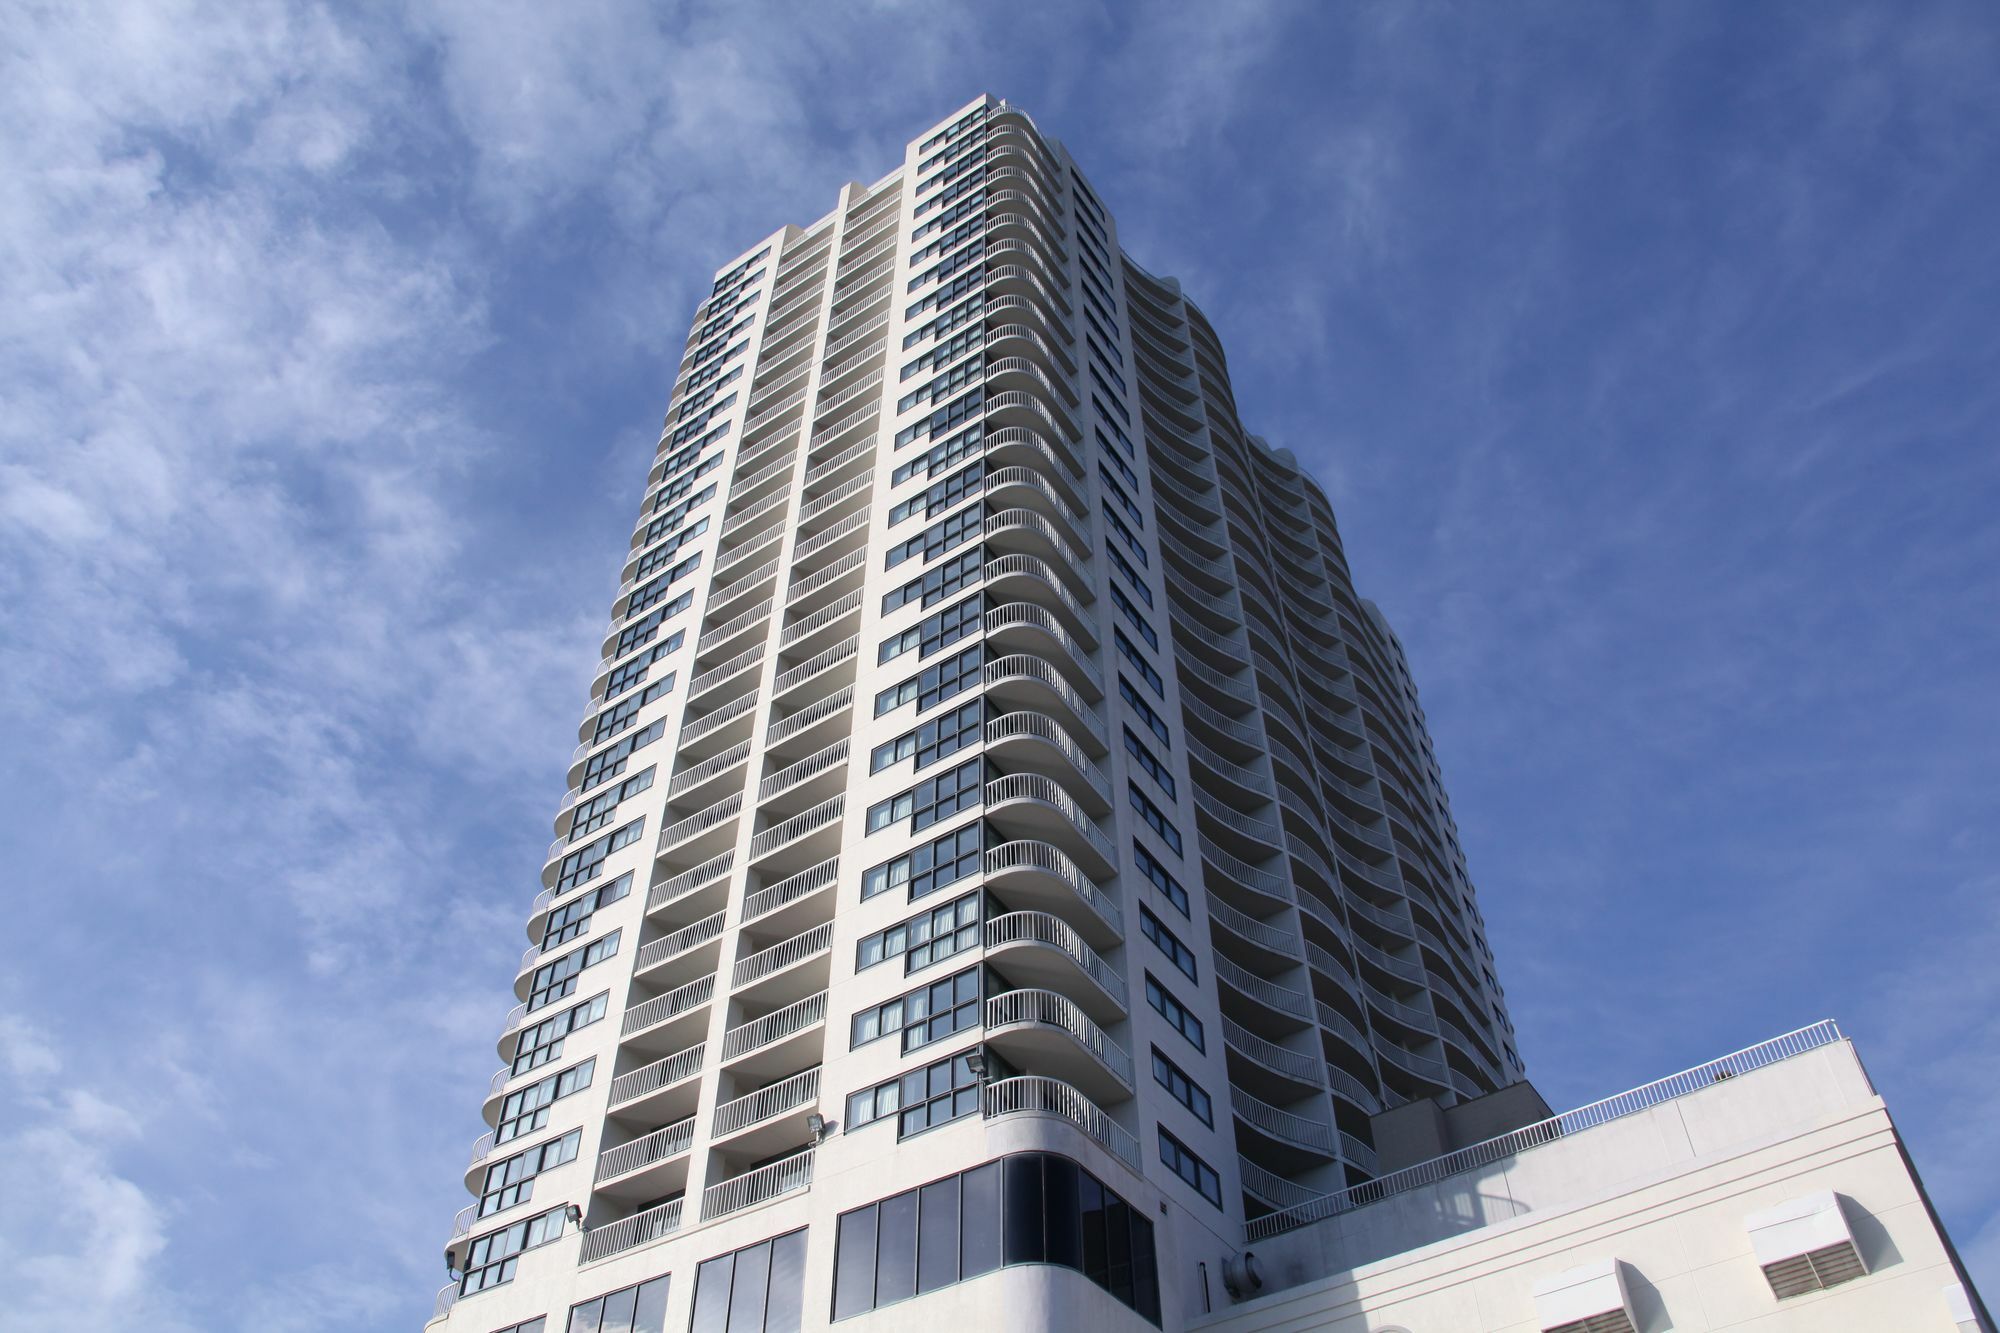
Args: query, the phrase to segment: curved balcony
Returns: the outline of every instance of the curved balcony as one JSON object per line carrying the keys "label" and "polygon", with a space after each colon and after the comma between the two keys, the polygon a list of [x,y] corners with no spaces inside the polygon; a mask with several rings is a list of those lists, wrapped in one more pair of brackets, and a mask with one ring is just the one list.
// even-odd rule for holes
{"label": "curved balcony", "polygon": [[637,1050],[672,1051],[680,1049],[702,1034],[707,1022],[706,1007],[713,998],[716,981],[711,974],[628,1008],[622,1018],[621,1041]]}
{"label": "curved balcony", "polygon": [[1311,999],[1304,993],[1250,972],[1218,953],[1211,960],[1217,981],[1229,989],[1218,992],[1224,1013],[1249,1027],[1281,1035],[1311,1024],[1313,1011]]}
{"label": "curved balcony", "polygon": [[1324,1192],[1311,1189],[1293,1182],[1257,1164],[1239,1153],[1239,1177],[1245,1193],[1270,1210],[1276,1211],[1305,1206],[1324,1196]]}
{"label": "curved balcony", "polygon": [[1006,656],[1011,648],[1023,649],[1022,655],[1041,656],[1046,645],[1053,645],[1064,653],[1063,670],[1065,681],[1073,677],[1086,683],[1087,698],[1093,701],[1105,697],[1104,677],[1089,655],[1089,649],[1066,629],[1058,618],[1045,607],[1031,602],[1007,602],[992,607],[984,613],[983,620],[989,647]]}
{"label": "curved balcony", "polygon": [[1212,894],[1207,897],[1207,907],[1212,926],[1211,939],[1219,947],[1229,943],[1233,955],[1245,958],[1253,967],[1281,970],[1305,961],[1299,934],[1287,917],[1275,917],[1276,924],[1259,919],[1236,908],[1220,897]]}
{"label": "curved balcony", "polygon": [[1234,1086],[1230,1091],[1231,1109],[1240,1125],[1248,1126],[1263,1142],[1258,1144],[1265,1160],[1282,1162],[1295,1168],[1312,1164],[1314,1159],[1331,1160],[1338,1152],[1335,1128],[1329,1123],[1301,1116],[1264,1102]]}
{"label": "curved balcony", "polygon": [[1073,927],[1052,912],[1011,911],[989,919],[982,929],[988,960],[1004,967],[1009,977],[1023,985],[1061,992],[1076,1001],[1093,1020],[1105,1024],[1126,1018],[1125,979],[1098,955]]}
{"label": "curved balcony", "polygon": [[996,1080],[984,1086],[983,1117],[990,1120],[1020,1115],[1045,1116],[1065,1121],[1126,1164],[1136,1175],[1140,1171],[1138,1146],[1134,1137],[1080,1090],[1055,1078],[1027,1075]]}
{"label": "curved balcony", "polygon": [[1335,1095],[1343,1096],[1363,1111],[1371,1115],[1378,1114],[1385,1108],[1380,1097],[1360,1080],[1337,1066],[1330,1065],[1326,1067],[1329,1086]]}
{"label": "curved balcony", "polygon": [[[1373,1044],[1356,1023],[1324,1001],[1315,1000],[1315,1017],[1324,1037],[1329,1034],[1352,1047],[1354,1052],[1349,1058],[1372,1069],[1374,1065]],[[1329,1048],[1329,1070],[1339,1067],[1335,1062],[1334,1048]]]}
{"label": "curved balcony", "polygon": [[1378,947],[1361,938],[1354,941],[1358,958],[1388,975],[1418,986],[1427,985],[1427,975],[1424,968],[1418,963],[1394,957]]}
{"label": "curved balcony", "polygon": [[[1229,760],[1202,742],[1191,728],[1184,738],[1190,766],[1190,775],[1215,798],[1240,807],[1261,808],[1276,799],[1277,789],[1268,776],[1254,769]],[[1193,702],[1184,697],[1183,703]]]}
{"label": "curved balcony", "polygon": [[684,1190],[688,1176],[688,1156],[694,1140],[694,1118],[690,1116],[633,1140],[601,1152],[597,1160],[594,1190],[613,1198],[654,1198]]}
{"label": "curved balcony", "polygon": [[1098,818],[1112,809],[1111,789],[1107,777],[1070,732],[1053,718],[1039,712],[1016,711],[993,718],[986,725],[984,732],[988,758],[1004,761],[1008,767],[1037,772],[1068,781],[1082,780],[1084,802]]}
{"label": "curved balcony", "polygon": [[1116,850],[1076,798],[1060,783],[1039,773],[1008,774],[985,784],[984,801],[987,818],[1011,834],[1034,840],[1054,839],[1073,856],[1080,857],[1088,874],[1105,877],[1117,873],[1118,859]]}
{"label": "curved balcony", "polygon": [[808,1135],[807,1118],[819,1105],[820,1067],[814,1066],[753,1092],[719,1104],[715,1110],[711,1127],[712,1142],[721,1147],[725,1142],[729,1153],[756,1157],[795,1144]]}
{"label": "curved balcony", "polygon": [[1294,1100],[1319,1093],[1326,1085],[1323,1078],[1324,1064],[1317,1054],[1295,1051],[1260,1036],[1225,1015],[1221,1020],[1225,1050],[1232,1085],[1259,1091],[1271,1098]]}
{"label": "curved balcony", "polygon": [[1056,488],[1044,470],[1016,464],[991,468],[985,476],[984,489],[990,501],[1006,509],[1006,499],[1031,500],[1045,507],[1047,516],[1060,522],[1064,530],[1062,534],[1070,546],[1088,548],[1093,534],[1088,520],[1071,506],[1069,502]]}
{"label": "curved balcony", "polygon": [[1374,1051],[1384,1062],[1441,1090],[1451,1086],[1448,1067],[1442,1061],[1410,1051],[1379,1037],[1373,1044]]}
{"label": "curved balcony", "polygon": [[701,1217],[705,1221],[746,1209],[784,1195],[808,1188],[813,1178],[814,1149],[809,1147],[793,1155],[707,1187],[703,1192]]}
{"label": "curved balcony", "polygon": [[[1252,758],[1266,751],[1265,735],[1252,717],[1231,718],[1201,701],[1197,696],[1184,690],[1181,699],[1183,715],[1192,734],[1198,731],[1212,740],[1214,744],[1242,759]],[[1184,668],[1190,659],[1180,656],[1177,660]]]}
{"label": "curved balcony", "polygon": [[1225,831],[1225,835],[1248,840],[1265,848],[1274,855],[1283,851],[1286,845],[1280,827],[1271,821],[1254,817],[1230,808],[1197,785],[1194,792],[1194,802],[1198,816],[1204,817]]}
{"label": "curved balcony", "polygon": [[578,1262],[589,1263],[642,1246],[670,1235],[680,1229],[683,1201],[677,1198],[630,1217],[596,1227],[583,1236]]}
{"label": "curved balcony", "polygon": [[827,993],[821,992],[731,1028],[724,1034],[721,1059],[736,1078],[750,1080],[774,1077],[795,1068],[823,1045],[827,1006]]}
{"label": "curved balcony", "polygon": [[1132,1094],[1132,1061],[1125,1049],[1107,1035],[1074,1000],[1056,991],[1022,987],[987,999],[985,1015],[988,1042],[1018,1067],[1046,1070],[1090,1094],[1118,1101]]}
{"label": "curved balcony", "polygon": [[1211,891],[1238,900],[1233,904],[1254,915],[1271,915],[1285,907],[1296,905],[1291,882],[1281,875],[1255,866],[1224,850],[1204,834],[1198,834],[1197,842],[1205,870],[1204,879]]}
{"label": "curved balcony", "polygon": [[1123,940],[1122,912],[1060,847],[1038,840],[1013,840],[985,850],[984,871],[990,885],[1016,907],[1048,911],[1069,923],[1095,948],[1112,948]]}
{"label": "curved balcony", "polygon": [[1064,723],[1075,723],[1068,730],[1094,743],[1093,752],[1100,755],[1109,751],[1102,713],[1078,691],[1061,670],[1047,659],[1027,654],[1014,654],[988,659],[982,670],[982,681],[989,699],[1011,711],[1042,715],[1051,703],[1067,715]]}
{"label": "curved balcony", "polygon": [[1058,530],[1054,522],[1033,508],[1014,507],[988,513],[983,531],[989,543],[989,550],[1004,553],[1018,551],[1045,559],[1060,562],[1058,568],[1077,574],[1090,568],[1090,559]]}
{"label": "curved balcony", "polygon": [[824,990],[828,983],[828,969],[824,964],[830,953],[833,925],[830,920],[783,941],[740,958],[732,968],[731,987],[742,998],[764,1004],[787,1004]]}
{"label": "curved balcony", "polygon": [[1083,472],[1067,444],[1059,449],[1041,432],[1023,426],[1009,426],[984,431],[982,446],[985,456],[997,466],[1027,466],[1064,485],[1072,508],[1084,506],[1088,492]]}
{"label": "curved balcony", "polygon": [[1032,554],[1008,553],[987,558],[982,570],[982,579],[1001,599],[1039,602],[1061,615],[1072,637],[1094,646],[1098,642],[1096,617],[1086,609],[1092,595],[1071,585],[1054,566]]}
{"label": "curved balcony", "polygon": [[[989,323],[983,340],[990,352],[1026,354],[1046,377],[1063,381],[1077,370],[1074,361],[1060,345],[1030,325],[1022,323]],[[993,312],[989,309],[987,318],[992,319]]]}
{"label": "curved balcony", "polygon": [[657,1124],[691,1117],[699,1094],[699,1078],[705,1066],[706,1044],[696,1044],[613,1078],[609,1091],[608,1114],[615,1119]]}

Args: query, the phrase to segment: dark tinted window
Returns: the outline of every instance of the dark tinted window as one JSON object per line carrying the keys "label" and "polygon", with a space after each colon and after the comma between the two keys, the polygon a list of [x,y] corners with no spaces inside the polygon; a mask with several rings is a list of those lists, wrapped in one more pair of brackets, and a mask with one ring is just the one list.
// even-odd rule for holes
{"label": "dark tinted window", "polygon": [[918,1196],[915,1190],[882,1201],[879,1207],[875,1300],[877,1307],[915,1294],[916,1229]]}
{"label": "dark tinted window", "polygon": [[1046,1240],[1046,1262],[1072,1268],[1081,1268],[1081,1250],[1078,1183],[1078,1170],[1076,1164],[1065,1158],[1049,1155],[1044,1161],[1045,1216],[1047,1221]]}
{"label": "dark tinted window", "polygon": [[917,1290],[921,1293],[935,1290],[958,1281],[960,1244],[959,1179],[955,1176],[924,1186],[920,1192],[918,1269]]}
{"label": "dark tinted window", "polygon": [[877,1206],[869,1206],[841,1215],[838,1221],[834,1302],[833,1311],[836,1319],[864,1312],[873,1308]]}
{"label": "dark tinted window", "polygon": [[768,1245],[760,1244],[739,1252],[736,1257],[734,1276],[731,1286],[728,1322],[729,1333],[762,1333],[769,1274],[770,1249]]}
{"label": "dark tinted window", "polygon": [[771,1242],[769,1293],[764,1325],[765,1333],[798,1333],[802,1325],[803,1284],[806,1231],[799,1230],[777,1238]]}
{"label": "dark tinted window", "polygon": [[997,1161],[964,1173],[961,1178],[961,1277],[969,1278],[1000,1267],[1000,1188],[1001,1166]]}
{"label": "dark tinted window", "polygon": [[1023,1154],[1005,1159],[1005,1237],[1004,1257],[1007,1264],[1043,1262],[1044,1257],[1042,1167],[1040,1156]]}
{"label": "dark tinted window", "polygon": [[690,1327],[691,1333],[727,1333],[731,1286],[735,1260],[734,1253],[701,1262],[698,1268],[693,1312]]}
{"label": "dark tinted window", "polygon": [[628,1288],[605,1297],[600,1333],[631,1333],[634,1314],[638,1292],[636,1288]]}

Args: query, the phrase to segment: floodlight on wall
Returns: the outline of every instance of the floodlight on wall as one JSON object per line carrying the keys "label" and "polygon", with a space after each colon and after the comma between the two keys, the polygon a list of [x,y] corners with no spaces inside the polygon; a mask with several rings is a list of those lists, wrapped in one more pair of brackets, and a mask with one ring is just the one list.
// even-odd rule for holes
{"label": "floodlight on wall", "polygon": [[1757,1260],[1775,1296],[1781,1300],[1834,1286],[1867,1275],[1867,1266],[1858,1249],[1840,1196],[1831,1191],[1818,1191],[1744,1218]]}
{"label": "floodlight on wall", "polygon": [[1636,1333],[1623,1264],[1613,1257],[1564,1271],[1533,1283],[1532,1294],[1537,1317],[1536,1327],[1544,1333]]}

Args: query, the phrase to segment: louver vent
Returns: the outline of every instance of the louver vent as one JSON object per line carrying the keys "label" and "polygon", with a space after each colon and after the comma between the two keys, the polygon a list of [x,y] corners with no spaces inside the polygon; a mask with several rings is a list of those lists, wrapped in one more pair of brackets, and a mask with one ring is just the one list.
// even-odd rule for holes
{"label": "louver vent", "polygon": [[1537,1317],[1536,1327],[1544,1333],[1637,1333],[1631,1315],[1623,1265],[1615,1259],[1606,1259],[1545,1278],[1535,1283],[1532,1291]]}
{"label": "louver vent", "polygon": [[1636,1333],[1635,1326],[1623,1311],[1613,1311],[1585,1319],[1561,1325],[1552,1329],[1544,1330],[1544,1333]]}
{"label": "louver vent", "polygon": [[1763,1265],[1763,1271],[1776,1297],[1782,1299],[1828,1288],[1865,1275],[1866,1269],[1852,1242],[1840,1242],[1805,1254]]}

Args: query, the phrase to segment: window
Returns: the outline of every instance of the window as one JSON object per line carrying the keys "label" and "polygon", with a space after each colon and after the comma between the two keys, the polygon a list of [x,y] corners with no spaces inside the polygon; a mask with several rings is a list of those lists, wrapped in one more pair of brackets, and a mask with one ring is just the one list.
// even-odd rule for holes
{"label": "window", "polygon": [[914,477],[921,476],[927,479],[969,457],[977,455],[983,447],[983,425],[976,424],[953,438],[935,446],[929,451],[898,466],[892,474],[892,486],[899,486]]}
{"label": "window", "polygon": [[1160,1159],[1168,1168],[1185,1181],[1213,1205],[1221,1207],[1220,1182],[1216,1172],[1164,1128],[1158,1130]]}
{"label": "window", "polygon": [[895,438],[894,448],[900,449],[958,427],[980,412],[984,404],[984,387],[976,387],[967,393],[899,431]]}
{"label": "window", "polygon": [[662,601],[667,595],[671,585],[699,568],[702,558],[698,551],[675,564],[666,571],[633,591],[623,614],[627,616],[635,615]]}
{"label": "window", "polygon": [[[672,502],[689,492],[697,479],[722,465],[724,454],[717,452],[710,455],[692,472],[679,475],[655,496],[655,517],[650,520],[638,544],[642,547],[649,546],[678,525],[694,510],[716,496],[717,487],[713,484],[677,503]],[[662,511],[658,507],[663,501],[671,506]]]}
{"label": "window", "polygon": [[674,682],[674,673],[668,673],[664,678],[650,685],[640,692],[599,713],[594,724],[591,743],[600,743],[630,727],[640,712],[670,690]]}
{"label": "window", "polygon": [[574,809],[568,840],[572,842],[605,826],[612,820],[621,801],[651,788],[656,771],[653,766],[581,803]]}
{"label": "window", "polygon": [[538,1316],[529,1320],[494,1331],[494,1333],[544,1333],[546,1324],[546,1316]]}
{"label": "window", "polygon": [[917,675],[877,694],[874,709],[875,716],[881,717],[913,701],[917,701],[919,714],[977,685],[983,663],[983,648],[975,645],[950,658],[944,659],[926,668]]}
{"label": "window", "polygon": [[1140,816],[1162,839],[1177,856],[1183,854],[1183,845],[1180,832],[1165,816],[1137,784],[1128,779],[1128,794],[1131,806]]}
{"label": "window", "polygon": [[983,562],[983,548],[975,547],[926,571],[922,576],[884,595],[883,610],[884,615],[912,602],[919,602],[926,607],[973,584],[979,577]]}
{"label": "window", "polygon": [[976,503],[954,513],[907,540],[889,548],[885,558],[885,568],[892,568],[911,559],[929,561],[979,535],[983,530],[985,517],[983,506]]}
{"label": "window", "polygon": [[[702,1262],[698,1267],[689,1333],[798,1333],[802,1325],[806,1232],[803,1228]],[[615,1333],[607,1324],[602,1333]]]}
{"label": "window", "polygon": [[664,1333],[665,1318],[670,1279],[667,1275],[571,1306],[566,1333],[644,1333]]}
{"label": "window", "polygon": [[587,845],[567,854],[561,861],[555,891],[559,894],[570,888],[594,879],[602,872],[603,864],[610,853],[638,841],[643,832],[644,818],[642,817]]}
{"label": "window", "polygon": [[1157,696],[1164,698],[1163,680],[1142,653],[1125,635],[1122,630],[1114,627],[1114,638],[1117,649],[1137,671]]}
{"label": "window", "polygon": [[919,772],[933,763],[980,742],[983,734],[981,701],[975,700],[955,710],[943,713],[918,728],[875,748],[871,755],[870,773],[879,772],[914,756],[914,770]]}
{"label": "window", "polygon": [[1103,457],[1134,490],[1140,489],[1137,475],[1118,454],[1102,429],[1094,426],[1094,436]]}
{"label": "window", "polygon": [[626,769],[631,754],[657,740],[664,734],[665,719],[660,719],[623,740],[589,756],[579,786],[581,791],[590,791],[600,784],[620,775]]}
{"label": "window", "polygon": [[899,956],[903,957],[907,975],[979,944],[981,919],[980,894],[973,893],[870,935],[857,942],[857,972]]}
{"label": "window", "polygon": [[1136,765],[1150,776],[1170,799],[1176,797],[1177,791],[1173,775],[1159,759],[1141,742],[1136,734],[1128,726],[1122,728],[1126,750]]}
{"label": "window", "polygon": [[1144,975],[1147,1002],[1197,1049],[1205,1051],[1205,1036],[1202,1023],[1170,994],[1160,982],[1149,972]]}
{"label": "window", "polygon": [[1178,969],[1191,980],[1197,979],[1197,964],[1194,954],[1179,938],[1172,934],[1149,908],[1141,904],[1140,909],[1142,933],[1158,947]]}
{"label": "window", "polygon": [[1151,647],[1158,649],[1158,635],[1115,581],[1108,585],[1112,600],[1121,614],[1130,622]]}
{"label": "window", "polygon": [[908,901],[916,901],[980,871],[982,863],[982,826],[975,822],[868,870],[863,876],[861,897],[865,900],[887,890],[908,885]]}
{"label": "window", "polygon": [[585,933],[596,910],[621,899],[629,892],[633,876],[629,870],[616,879],[567,902],[550,913],[545,922],[541,948],[545,952]]}
{"label": "window", "polygon": [[531,1199],[534,1179],[542,1172],[575,1160],[580,1142],[581,1129],[575,1129],[560,1137],[517,1153],[487,1167],[484,1174],[477,1215],[483,1218]]}
{"label": "window", "polygon": [[627,625],[620,631],[613,650],[614,656],[621,656],[652,640],[664,622],[688,609],[693,604],[693,592],[691,590],[656,608],[643,619]]}
{"label": "window", "polygon": [[980,1111],[980,1082],[970,1070],[969,1052],[962,1052],[851,1095],[847,1103],[846,1130],[850,1132],[881,1119],[896,1117],[899,1139]]}
{"label": "window", "polygon": [[908,262],[913,266],[950,251],[974,237],[983,234],[985,217],[973,217],[959,225],[954,226],[929,243],[913,251]]}
{"label": "window", "polygon": [[677,650],[685,640],[684,631],[677,631],[649,651],[641,653],[619,664],[607,678],[605,696],[607,700],[614,700],[630,689],[645,682],[651,666]]}
{"label": "window", "polygon": [[1164,744],[1172,744],[1167,726],[1157,713],[1121,673],[1118,680],[1119,694],[1136,715],[1141,718]]}
{"label": "window", "polygon": [[675,554],[704,534],[709,528],[709,518],[703,517],[647,551],[638,563],[632,576],[635,582],[645,579],[666,566]]}
{"label": "window", "polygon": [[[1101,508],[1109,527],[1124,543],[1143,565],[1150,567],[1150,559],[1143,546],[1109,505],[1105,504]],[[1107,550],[1122,561],[1122,557],[1114,546],[1107,544]],[[1142,586],[1141,594],[1151,606],[1151,597]],[[1133,581],[1136,586],[1139,581],[1134,577]]]}
{"label": "window", "polygon": [[517,1075],[560,1058],[566,1035],[602,1019],[606,1012],[608,991],[521,1030],[517,1040],[510,1071]]}
{"label": "window", "polygon": [[1159,1324],[1160,1306],[1152,1221],[1075,1162],[1057,1154],[1025,1153],[1008,1156],[840,1214],[837,1225],[832,1316],[838,1321],[991,1272],[1008,1263],[1045,1263],[1078,1271],[1150,1322]]}
{"label": "window", "polygon": [[902,995],[881,1005],[854,1014],[851,1025],[851,1047],[856,1048],[883,1037],[900,1033],[902,1049],[905,1053],[980,1024],[981,969],[974,967]]}
{"label": "window", "polygon": [[925,491],[900,502],[891,508],[888,521],[891,529],[909,518],[940,512],[982,491],[985,468],[983,461],[974,463],[942,481],[935,483]]}
{"label": "window", "polygon": [[[1141,600],[1149,607],[1153,605],[1153,596],[1150,589],[1115,544],[1107,543],[1105,550],[1114,570],[1124,578]],[[1144,553],[1135,549],[1135,553],[1140,554],[1143,564]],[[1107,518],[1113,517],[1107,512]]]}
{"label": "window", "polygon": [[613,931],[604,937],[537,968],[532,976],[530,993],[527,1002],[527,1012],[534,1012],[574,993],[582,970],[616,955],[623,929]]}
{"label": "window", "polygon": [[983,788],[981,760],[973,760],[922,782],[910,789],[868,808],[865,831],[870,834],[908,820],[910,831],[917,832],[980,804]]}
{"label": "window", "polygon": [[952,280],[925,297],[906,308],[905,319],[913,319],[929,310],[941,308],[976,289],[983,289],[983,269],[975,268]]}
{"label": "window", "polygon": [[[906,382],[915,375],[934,366],[947,365],[961,356],[982,346],[986,334],[983,325],[963,330],[902,367],[899,379]],[[983,301],[983,296],[979,301],[971,302],[939,320],[933,322],[935,326],[963,311],[974,311]],[[983,223],[977,220],[966,225],[975,230]],[[944,246],[954,243],[948,239],[937,243]]]}
{"label": "window", "polygon": [[[1116,422],[1104,419],[1101,424],[1107,428],[1121,450],[1128,456],[1134,456],[1134,448],[1129,438]],[[1100,418],[1108,418],[1110,413],[1093,393],[1092,398],[1093,405],[1097,407]],[[1123,414],[1121,406],[1119,419],[1126,420]]]}
{"label": "window", "polygon": [[[1127,494],[1101,460],[1098,469],[1107,492],[1134,524],[1141,528],[1145,527],[1141,509]],[[1117,461],[1113,454],[1113,461]]]}
{"label": "window", "polygon": [[883,641],[878,650],[878,666],[909,652],[917,650],[920,660],[981,630],[984,607],[980,596],[969,597],[927,617],[917,625]]}
{"label": "window", "polygon": [[464,1272],[459,1285],[460,1295],[468,1295],[510,1282],[514,1276],[519,1254],[557,1239],[562,1231],[565,1219],[563,1206],[474,1239],[467,1245]]}
{"label": "window", "polygon": [[1212,1103],[1208,1094],[1157,1048],[1151,1050],[1153,1072],[1156,1082],[1192,1112],[1205,1125],[1213,1128]]}
{"label": "window", "polygon": [[982,289],[964,303],[937,317],[906,335],[903,346],[906,350],[929,338],[941,336],[964,325],[982,314],[985,297]]}
{"label": "window", "polygon": [[976,353],[898,399],[896,411],[899,416],[925,403],[942,400],[945,396],[981,379],[986,369],[983,354]]}
{"label": "window", "polygon": [[1140,871],[1184,917],[1191,917],[1189,901],[1186,891],[1140,841],[1135,838],[1132,845],[1135,861]]}
{"label": "window", "polygon": [[590,1086],[594,1070],[595,1056],[558,1073],[550,1075],[529,1086],[509,1094],[503,1099],[495,1132],[496,1145],[536,1132],[547,1125],[552,1103]]}

